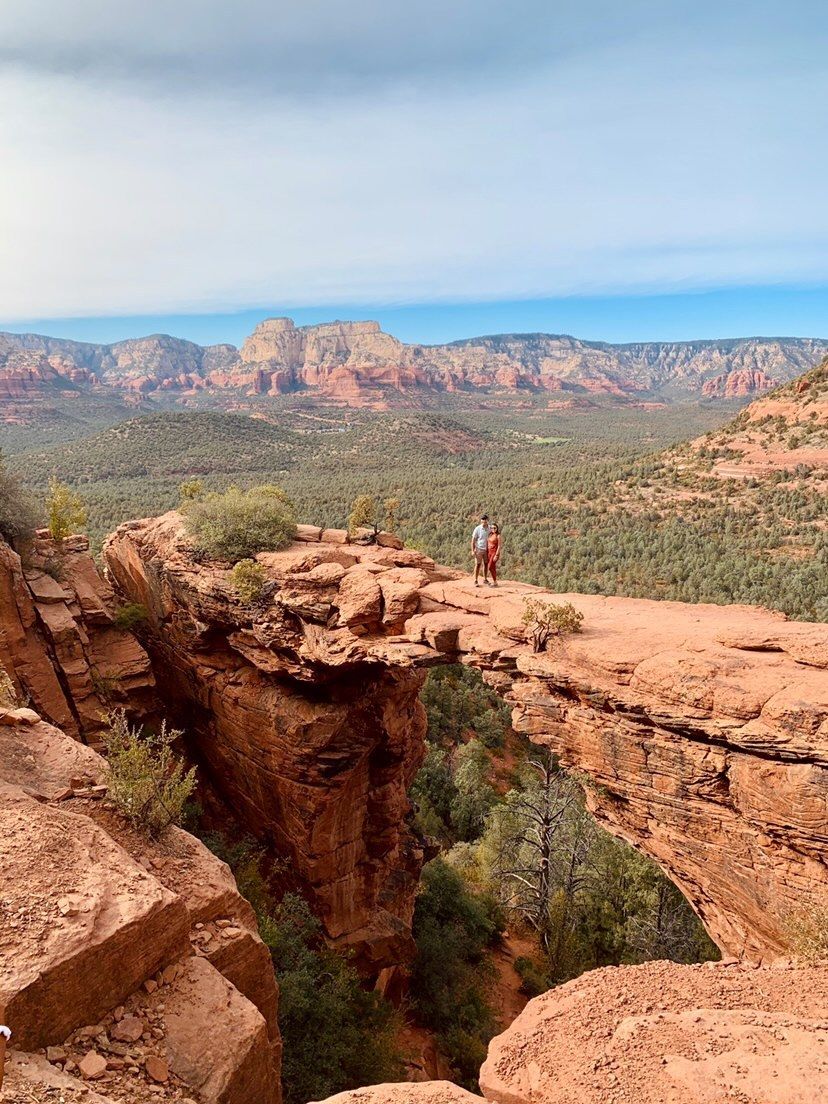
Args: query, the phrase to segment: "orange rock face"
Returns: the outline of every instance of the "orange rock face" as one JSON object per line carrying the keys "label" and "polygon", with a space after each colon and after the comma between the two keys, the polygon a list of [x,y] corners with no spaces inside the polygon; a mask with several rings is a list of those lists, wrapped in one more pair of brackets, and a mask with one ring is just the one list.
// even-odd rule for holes
{"label": "orange rock face", "polygon": [[[261,554],[269,575],[279,582],[279,606],[260,618],[239,604],[228,584],[228,571],[194,564],[185,551],[177,514],[148,525],[123,526],[107,544],[106,561],[119,588],[151,610],[149,645],[164,701],[177,704],[204,782],[221,799],[243,829],[271,842],[310,890],[331,942],[352,948],[368,973],[409,960],[413,950],[410,927],[422,853],[405,824],[409,808],[407,791],[423,755],[424,713],[417,696],[425,675],[420,670],[367,657],[355,633],[366,633],[389,616],[397,629],[417,603],[418,588],[429,576],[408,565],[419,557],[411,551],[302,542],[290,553]],[[340,601],[349,627],[327,629]],[[357,567],[360,554],[372,558],[378,574]],[[387,577],[385,605],[380,584]]]}
{"label": "orange rock face", "polygon": [[705,397],[726,398],[733,398],[750,396],[770,389],[776,386],[777,381],[769,377],[762,370],[736,369],[729,372],[722,373],[704,383],[701,394]]}
{"label": "orange rock face", "polygon": [[[828,703],[828,626],[790,623],[780,615],[746,607],[701,606],[582,595],[553,595],[522,584],[474,588],[467,577],[408,550],[313,539],[313,529],[285,552],[259,554],[270,584],[256,609],[242,607],[230,588],[227,567],[196,564],[187,551],[179,516],[174,514],[121,527],[105,546],[105,560],[122,591],[152,611],[148,644],[164,695],[186,701],[193,751],[212,784],[246,827],[271,840],[312,890],[331,939],[356,947],[373,967],[404,958],[419,857],[405,830],[406,790],[422,753],[422,714],[416,699],[424,667],[457,660],[477,666],[514,703],[514,724],[595,782],[586,797],[597,819],[653,857],[681,887],[722,949],[736,955],[785,956],[796,911],[822,902],[828,890],[824,853]],[[584,613],[584,630],[536,656],[526,644],[522,615],[526,596],[572,602]]]}
{"label": "orange rock face", "polygon": [[713,1104],[735,1099],[747,1104],[814,1104],[828,1096],[828,967],[774,968],[740,965],[710,964],[691,967],[656,961],[640,966],[595,970],[532,1001],[507,1031],[492,1041],[479,1080],[485,1098],[503,1104],[606,1104],[610,1101],[633,1101],[637,1104]]}
{"label": "orange rock face", "polygon": [[73,736],[92,736],[101,730],[103,715],[112,707],[125,706],[139,719],[155,710],[154,681],[147,654],[132,634],[117,627],[115,619],[117,603],[111,587],[97,571],[85,537],[71,537],[60,547],[41,531],[22,566],[19,556],[0,541],[0,663],[40,714]]}
{"label": "orange rock face", "polygon": [[[269,954],[259,938],[251,908],[239,894],[230,871],[195,838],[176,828],[153,842],[131,828],[99,798],[106,788],[106,764],[98,754],[42,721],[31,710],[7,710],[0,720],[0,907],[4,935],[0,947],[0,1008],[18,1049],[49,1047],[46,1062],[21,1057],[12,1080],[64,1089],[79,1085],[59,1072],[71,1059],[82,1078],[96,1080],[106,1072],[106,1092],[117,1081],[117,1100],[167,1099],[147,1094],[146,1081],[170,1085],[180,1100],[182,1083],[209,1104],[258,1102],[278,1104],[281,1047],[276,1018],[278,993]],[[137,1046],[145,1061],[132,1074],[118,1054]],[[210,1047],[193,1043],[211,1038],[222,1053],[220,1064]]]}

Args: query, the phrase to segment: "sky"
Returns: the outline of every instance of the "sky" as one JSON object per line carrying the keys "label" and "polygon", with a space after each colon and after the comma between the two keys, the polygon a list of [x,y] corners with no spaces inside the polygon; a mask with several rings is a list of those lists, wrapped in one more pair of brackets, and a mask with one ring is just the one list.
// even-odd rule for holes
{"label": "sky", "polygon": [[0,10],[0,326],[103,341],[163,330],[201,341],[239,341],[263,316],[288,314],[300,323],[371,316],[405,340],[441,341],[479,333],[544,330],[617,341],[751,335],[828,335],[828,55],[828,5],[814,0],[438,0],[235,0],[118,0],[8,0]]}

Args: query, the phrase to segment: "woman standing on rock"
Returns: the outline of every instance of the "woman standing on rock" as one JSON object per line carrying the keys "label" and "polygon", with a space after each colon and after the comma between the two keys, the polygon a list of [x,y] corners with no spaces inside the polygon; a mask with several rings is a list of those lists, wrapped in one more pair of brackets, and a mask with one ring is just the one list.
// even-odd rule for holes
{"label": "woman standing on rock", "polygon": [[488,560],[488,570],[492,585],[497,587],[497,568],[501,553],[502,542],[499,525],[493,522],[491,528],[487,546]]}

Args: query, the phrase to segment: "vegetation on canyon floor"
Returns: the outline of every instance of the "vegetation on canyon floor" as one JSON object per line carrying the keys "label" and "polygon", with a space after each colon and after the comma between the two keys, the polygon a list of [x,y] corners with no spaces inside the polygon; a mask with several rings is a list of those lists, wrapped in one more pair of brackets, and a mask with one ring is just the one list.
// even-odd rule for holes
{"label": "vegetation on canyon floor", "polygon": [[696,404],[652,409],[619,406],[556,411],[528,398],[520,407],[492,401],[485,410],[455,399],[436,409],[390,413],[322,408],[300,397],[236,400],[234,413],[205,409],[169,411],[136,418],[62,443],[50,437],[48,447],[31,447],[37,435],[2,430],[12,472],[22,475],[41,502],[54,472],[81,495],[88,509],[90,534],[96,542],[121,521],[179,506],[181,481],[200,483],[205,494],[277,481],[293,501],[298,520],[346,528],[355,498],[373,500],[379,523],[382,503],[393,500],[396,532],[443,563],[468,568],[469,527],[484,506],[503,526],[502,574],[562,592],[611,593],[689,601],[758,603],[803,619],[828,620],[823,581],[828,571],[828,534],[824,522],[824,486],[814,472],[800,467],[760,478],[722,480],[712,470],[726,445],[716,437],[700,450],[664,454],[664,448],[719,427],[735,407]]}
{"label": "vegetation on canyon floor", "polygon": [[525,994],[532,996],[597,966],[636,963],[660,957],[690,963],[718,957],[718,952],[682,895],[651,861],[600,828],[586,809],[581,782],[560,770],[554,760],[510,730],[508,709],[474,669],[448,666],[431,672],[422,695],[428,716],[428,755],[411,789],[421,832],[440,846],[441,854],[425,867],[413,925],[419,951],[412,979],[413,1005],[422,1023],[434,1030],[459,1082],[473,1089],[486,1044],[497,1027],[497,1011],[490,1002],[491,972],[486,955],[505,928],[529,936],[535,952],[515,960]]}
{"label": "vegetation on canyon floor", "polygon": [[233,869],[240,892],[250,901],[256,912],[260,933],[270,952],[279,984],[279,1023],[283,1046],[282,1075],[285,1104],[305,1104],[309,1100],[321,1100],[335,1093],[369,1084],[403,1079],[403,1062],[397,1047],[398,1013],[376,993],[366,989],[348,957],[331,950],[324,942],[320,926],[303,897],[291,892],[277,897],[267,878],[264,851],[251,839],[230,840],[223,833],[207,832],[203,837],[208,846]]}

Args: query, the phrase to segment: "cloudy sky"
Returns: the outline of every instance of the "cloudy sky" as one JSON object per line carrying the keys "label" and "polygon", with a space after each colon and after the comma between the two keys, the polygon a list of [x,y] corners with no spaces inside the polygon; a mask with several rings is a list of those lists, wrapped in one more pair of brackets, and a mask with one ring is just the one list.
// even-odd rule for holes
{"label": "cloudy sky", "polygon": [[659,329],[657,303],[689,302],[694,325],[729,333],[727,303],[753,306],[754,332],[780,332],[793,317],[800,331],[828,333],[828,140],[828,6],[821,0],[354,0],[141,0],[5,0],[0,10],[0,317],[5,326],[83,319],[90,337],[109,328],[163,328],[164,316],[203,316],[202,330],[272,311],[324,318],[335,307],[405,316],[426,340],[452,315],[478,330],[519,328],[531,304],[558,304],[550,323],[586,311],[579,332],[600,337],[604,311]]}

